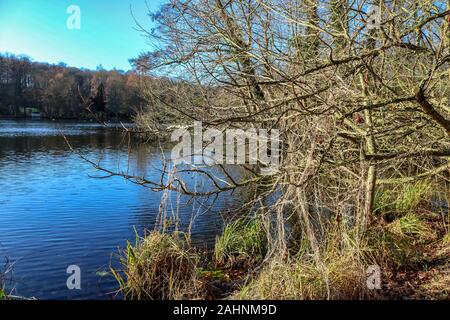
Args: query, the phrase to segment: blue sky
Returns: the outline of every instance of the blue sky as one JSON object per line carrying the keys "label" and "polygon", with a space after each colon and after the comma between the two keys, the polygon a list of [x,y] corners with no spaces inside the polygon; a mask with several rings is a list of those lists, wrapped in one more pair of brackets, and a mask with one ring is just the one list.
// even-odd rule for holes
{"label": "blue sky", "polygon": [[[70,66],[94,69],[101,64],[106,69],[116,69],[129,70],[130,66],[128,59],[135,57],[140,53],[152,49],[149,40],[143,37],[136,29],[136,25],[130,12],[130,4],[137,21],[148,29],[152,27],[151,19],[147,15],[148,10],[145,0],[0,0],[0,52],[8,52],[16,54],[25,54],[29,56],[35,61],[54,63],[65,62]],[[76,5],[80,8],[81,16],[81,28],[70,30],[67,26],[67,21],[70,16],[66,9],[71,5]],[[165,0],[147,0],[148,7],[155,12]]]}

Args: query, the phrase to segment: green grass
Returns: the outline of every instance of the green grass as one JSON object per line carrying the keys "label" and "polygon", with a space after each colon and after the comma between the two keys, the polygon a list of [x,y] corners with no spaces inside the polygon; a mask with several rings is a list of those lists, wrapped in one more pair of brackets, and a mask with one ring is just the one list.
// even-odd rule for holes
{"label": "green grass", "polygon": [[443,244],[443,245],[448,246],[450,245],[450,232],[448,232],[443,238],[442,240]]}
{"label": "green grass", "polygon": [[233,221],[226,225],[222,235],[216,239],[214,255],[215,261],[217,265],[224,265],[230,267],[232,267],[238,264],[247,266],[261,261],[264,257],[266,250],[266,235],[261,220],[254,218],[252,219],[240,219]]}
{"label": "green grass", "polygon": [[401,190],[401,192],[397,197],[395,204],[396,204],[396,210],[402,212],[409,212],[417,208],[421,202],[425,200],[425,201],[429,199],[430,192],[431,188],[431,184],[426,181],[421,181],[411,185],[406,184]]}
{"label": "green grass", "polygon": [[227,281],[229,280],[229,276],[222,270],[218,269],[209,270],[205,269],[199,269],[198,272],[199,276],[202,278],[217,280],[222,281]]}
{"label": "green grass", "polygon": [[381,189],[377,190],[375,198],[374,209],[374,213],[384,213],[388,212],[398,215],[415,211],[423,201],[427,201],[430,197],[431,189],[431,183],[428,181],[420,181],[410,184],[399,184],[393,189]]}
{"label": "green grass", "polygon": [[409,213],[397,219],[389,225],[389,230],[393,233],[403,238],[407,237],[414,238],[417,240],[425,240],[430,238],[433,233],[431,229],[422,218],[415,214]]}

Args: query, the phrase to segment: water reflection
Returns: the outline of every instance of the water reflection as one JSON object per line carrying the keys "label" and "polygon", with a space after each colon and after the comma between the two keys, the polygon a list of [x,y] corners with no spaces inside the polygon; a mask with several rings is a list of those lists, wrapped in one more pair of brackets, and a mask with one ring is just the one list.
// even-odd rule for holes
{"label": "water reflection", "polygon": [[[145,229],[153,228],[159,209],[162,194],[136,185],[119,177],[104,179],[94,179],[89,176],[100,175],[91,165],[81,160],[78,155],[70,151],[61,134],[65,134],[74,149],[92,160],[99,160],[101,165],[113,170],[117,169],[158,181],[160,176],[161,155],[159,146],[144,145],[117,132],[106,130],[97,124],[61,123],[37,121],[8,121],[0,121],[0,255],[10,257],[14,263],[14,284],[16,294],[41,298],[63,299],[70,298],[108,298],[107,294],[116,288],[115,280],[110,276],[100,277],[97,272],[109,269],[112,255],[129,240],[135,240],[135,230],[141,235]],[[192,216],[196,216],[192,231],[194,244],[210,246],[221,229],[222,218],[219,213],[235,208],[243,201],[243,194],[237,191],[233,196],[229,194],[202,202],[173,193],[169,194],[168,209],[178,211],[182,227],[187,228]],[[82,273],[82,290],[69,291],[66,287],[66,268],[72,264],[80,265]],[[201,178],[192,176],[190,184],[205,185]]]}

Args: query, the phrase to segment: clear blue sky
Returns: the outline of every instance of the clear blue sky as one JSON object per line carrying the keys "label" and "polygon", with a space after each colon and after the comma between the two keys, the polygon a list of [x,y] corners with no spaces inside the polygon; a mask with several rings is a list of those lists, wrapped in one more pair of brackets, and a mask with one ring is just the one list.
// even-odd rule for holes
{"label": "clear blue sky", "polygon": [[[144,0],[0,0],[0,52],[8,52],[16,54],[26,54],[36,61],[53,63],[64,62],[70,66],[94,69],[101,64],[108,70],[114,68],[125,70],[130,70],[128,59],[135,57],[140,53],[151,49],[150,43],[136,30],[136,25],[130,12],[130,5],[136,19],[149,30],[152,26],[151,20],[147,15],[147,6]],[[70,15],[66,12],[69,5],[77,5],[81,12],[81,29],[68,30],[66,22]],[[148,7],[153,11],[157,10],[166,0],[147,0]]]}

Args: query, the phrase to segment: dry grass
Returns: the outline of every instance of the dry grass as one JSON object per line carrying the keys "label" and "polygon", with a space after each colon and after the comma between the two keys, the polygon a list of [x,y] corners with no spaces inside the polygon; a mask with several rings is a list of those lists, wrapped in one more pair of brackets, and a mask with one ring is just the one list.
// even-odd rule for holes
{"label": "dry grass", "polygon": [[[421,269],[426,261],[424,255],[430,248],[430,244],[441,243],[448,246],[448,235],[438,239],[437,235],[444,236],[435,229],[436,219],[431,219],[421,209],[419,205],[425,198],[418,200],[417,195],[424,197],[429,192],[428,188],[414,185],[413,189],[405,187],[394,197],[399,201],[398,209],[394,209],[391,222],[387,222],[382,216],[375,217],[362,237],[358,238],[354,228],[350,228],[336,219],[329,220],[323,237],[317,238],[318,252],[314,250],[310,239],[306,233],[300,233],[296,248],[281,252],[272,252],[264,262],[256,275],[242,275],[241,281],[247,276],[248,282],[238,289],[234,288],[226,293],[237,290],[229,297],[235,299],[369,299],[382,297],[383,291],[371,290],[367,287],[367,267],[371,265],[379,265],[382,271],[383,286],[388,285],[392,279],[383,276],[394,270],[404,270],[413,279],[418,272],[425,272],[427,278],[413,283],[417,293],[426,298],[440,298],[448,292],[449,282],[448,264],[433,273]],[[116,273],[125,297],[131,299],[192,299],[203,298],[208,296],[205,279],[213,279],[220,284],[229,280],[223,279],[223,270],[229,267],[250,266],[257,262],[262,262],[267,250],[267,235],[261,222],[256,219],[239,219],[228,224],[221,236],[217,238],[212,264],[220,268],[215,272],[201,270],[199,256],[179,233],[171,234],[152,232],[134,246],[129,245],[124,255],[123,262],[125,268],[123,278]],[[393,290],[399,279],[395,278]]]}
{"label": "dry grass", "polygon": [[420,286],[419,290],[421,298],[429,299],[448,300],[450,299],[450,269],[448,266],[446,270],[441,272],[436,275],[428,282]]}
{"label": "dry grass", "polygon": [[[450,300],[450,243],[444,242],[439,250],[438,250],[433,258],[434,264],[433,268],[427,271],[431,276],[428,280],[421,284],[418,289],[418,297],[424,299],[437,299],[441,300],[443,299]],[[444,239],[449,235],[447,234]]]}
{"label": "dry grass", "polygon": [[122,277],[120,272],[113,270],[113,272],[120,285],[120,290],[126,299],[162,299],[190,299],[200,297],[202,290],[202,286],[197,277],[197,270],[199,258],[195,251],[177,234],[167,234],[154,231],[141,240],[134,246],[129,244],[123,256],[122,261],[124,268]]}
{"label": "dry grass", "polygon": [[323,273],[311,260],[285,262],[281,260],[271,260],[267,266],[263,269],[256,279],[243,288],[234,298],[241,299],[279,299],[283,300],[314,299],[356,299],[364,297],[365,293],[364,284],[364,270],[358,265],[348,256],[341,257],[326,265]]}
{"label": "dry grass", "polygon": [[375,225],[370,228],[367,234],[367,240],[370,247],[368,254],[371,258],[380,264],[395,269],[416,264],[423,260],[423,255],[428,244],[436,239],[436,234],[433,229],[429,226],[425,219],[415,214],[410,213],[401,217],[386,225]]}
{"label": "dry grass", "polygon": [[325,249],[322,253],[320,261],[307,251],[300,252],[294,257],[285,259],[279,258],[271,259],[254,280],[249,283],[238,293],[232,297],[239,299],[285,299],[289,300],[306,299],[358,299],[372,297],[376,293],[366,288],[366,269],[365,264],[361,258],[360,250],[350,237],[337,237],[337,233],[331,231],[330,236],[324,245]]}

